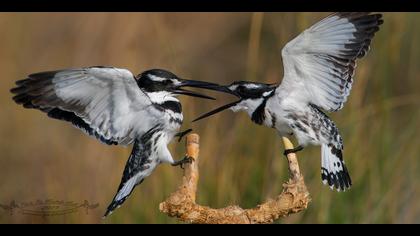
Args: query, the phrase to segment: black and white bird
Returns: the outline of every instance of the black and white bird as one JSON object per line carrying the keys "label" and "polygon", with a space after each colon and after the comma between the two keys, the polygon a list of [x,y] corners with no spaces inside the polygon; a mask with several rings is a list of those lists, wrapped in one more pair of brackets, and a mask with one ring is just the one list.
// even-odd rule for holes
{"label": "black and white bird", "polygon": [[335,13],[325,18],[306,30],[288,43],[282,50],[282,55],[284,70],[284,77],[280,85],[242,81],[238,81],[226,86],[214,87],[213,89],[235,95],[241,99],[223,106],[201,116],[197,120],[207,117],[228,108],[234,111],[246,111],[253,122],[276,129],[281,136],[294,135],[300,145],[293,150],[286,150],[284,154],[300,151],[308,144],[321,145],[321,177],[324,184],[343,192],[352,185],[351,179],[343,159],[343,142],[335,123],[322,111],[333,112],[340,110],[346,101],[351,89],[356,65],[356,60],[365,56],[369,49],[372,38],[383,22],[381,14],[359,13]]}
{"label": "black and white bird", "polygon": [[104,218],[123,203],[131,193],[136,185],[140,184],[161,163],[169,163],[173,165],[179,165],[192,160],[188,157],[175,162],[167,147],[168,143],[176,136],[181,136],[186,133],[177,133],[183,121],[182,107],[176,95],[180,94],[210,99],[214,98],[181,88],[187,86],[192,87],[205,88],[213,84],[205,82],[181,79],[172,73],[161,69],[152,69],[135,76],[129,70],[110,67],[89,67],[87,68],[69,69],[31,74],[25,79],[16,82],[16,87],[10,90],[15,94],[13,100],[24,107],[38,109],[46,113],[49,117],[69,122],[89,135],[108,145],[128,145],[133,143],[133,149],[125,167],[120,185],[114,199],[107,209]]}

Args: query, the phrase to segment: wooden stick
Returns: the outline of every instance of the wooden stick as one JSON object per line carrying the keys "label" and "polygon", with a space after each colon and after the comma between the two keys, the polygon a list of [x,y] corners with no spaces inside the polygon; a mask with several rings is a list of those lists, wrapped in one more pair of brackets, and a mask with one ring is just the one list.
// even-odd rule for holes
{"label": "wooden stick", "polygon": [[[287,155],[288,163],[290,178],[294,180],[297,180],[302,177],[301,176],[296,154],[295,153],[291,153]],[[282,139],[285,149],[292,149],[294,148],[292,142],[286,137],[282,137]]]}
{"label": "wooden stick", "polygon": [[[240,224],[269,223],[280,218],[306,209],[310,200],[309,195],[298,166],[296,155],[293,153],[287,155],[289,165],[290,177],[289,181],[283,185],[284,188],[281,194],[274,199],[270,199],[263,203],[251,209],[243,209],[235,205],[219,209],[213,209],[209,207],[196,204],[196,193],[199,176],[198,164],[199,144],[199,136],[196,134],[191,134],[187,136],[186,146],[188,155],[194,158],[194,162],[185,165],[183,180],[182,185],[163,202],[159,206],[160,210],[171,217],[175,217],[182,221],[191,223],[228,224]],[[294,148],[290,140],[284,137],[283,142],[287,149]]]}

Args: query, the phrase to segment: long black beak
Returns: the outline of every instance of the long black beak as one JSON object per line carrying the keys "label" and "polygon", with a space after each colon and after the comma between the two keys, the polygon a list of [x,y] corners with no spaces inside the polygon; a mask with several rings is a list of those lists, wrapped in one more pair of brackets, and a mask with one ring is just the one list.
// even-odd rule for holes
{"label": "long black beak", "polygon": [[216,91],[230,94],[235,96],[239,98],[241,97],[236,93],[237,92],[232,91],[226,86],[215,84],[210,84],[204,89],[212,90]]}
{"label": "long black beak", "polygon": [[[213,90],[226,93],[231,94],[239,98],[240,98],[240,100],[224,105],[209,112],[204,114],[197,118],[192,121],[192,122],[196,122],[197,121],[213,115],[227,109],[236,105],[242,101],[242,97],[237,93],[235,91],[231,91],[228,86],[214,85],[210,85],[206,87],[206,89]],[[278,85],[279,84],[265,84],[271,88],[275,89]]]}
{"label": "long black beak", "polygon": [[176,89],[172,91],[174,94],[178,94],[190,96],[195,97],[203,98],[205,99],[216,100],[215,98],[202,94],[201,94],[197,92],[187,90],[179,88],[177,89]]}
{"label": "long black beak", "polygon": [[[224,105],[209,112],[204,114],[197,118],[192,121],[192,122],[196,122],[197,121],[213,115],[229,108],[236,105],[237,104],[243,100],[240,100]],[[234,95],[237,97],[241,97],[238,94],[230,90],[227,86],[223,86],[219,85],[215,84],[217,85],[210,85],[206,87],[206,89],[213,90],[217,91]]]}
{"label": "long black beak", "polygon": [[202,119],[210,116],[220,112],[229,108],[236,105],[243,100],[238,100],[240,101],[237,101],[224,105],[209,112],[204,114],[197,118],[192,121],[193,122],[195,122]]}
{"label": "long black beak", "polygon": [[218,86],[217,84],[202,81],[188,80],[181,80],[181,83],[174,88],[173,93],[202,98],[208,99],[215,100],[215,98],[196,92],[187,90],[180,87],[193,87],[206,89],[211,88]]}

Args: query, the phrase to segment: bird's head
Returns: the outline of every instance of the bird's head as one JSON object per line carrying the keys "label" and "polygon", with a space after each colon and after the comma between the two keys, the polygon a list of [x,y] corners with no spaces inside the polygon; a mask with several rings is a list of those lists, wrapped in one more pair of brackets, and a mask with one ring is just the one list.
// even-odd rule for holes
{"label": "bird's head", "polygon": [[165,70],[159,69],[151,69],[143,72],[136,77],[137,83],[140,88],[151,96],[158,97],[175,96],[180,94],[185,95],[214,100],[214,98],[196,92],[183,89],[183,87],[189,87],[204,88],[213,87],[217,84],[200,81],[182,79],[170,72]]}
{"label": "bird's head", "polygon": [[234,95],[239,98],[239,100],[225,105],[211,111],[195,119],[194,121],[197,121],[227,109],[230,109],[235,112],[242,110],[246,110],[250,116],[266,98],[272,96],[277,85],[278,84],[269,84],[253,82],[245,81],[236,81],[231,84],[226,86],[210,86],[206,88],[208,89],[215,90],[221,92],[228,93]]}

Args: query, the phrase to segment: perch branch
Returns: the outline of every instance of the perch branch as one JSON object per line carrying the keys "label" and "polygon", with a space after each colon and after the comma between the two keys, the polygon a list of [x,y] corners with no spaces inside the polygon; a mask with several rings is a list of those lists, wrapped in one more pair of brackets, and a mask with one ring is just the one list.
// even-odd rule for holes
{"label": "perch branch", "polygon": [[[251,209],[243,209],[235,205],[219,209],[213,209],[209,207],[200,205],[196,203],[196,193],[199,176],[198,164],[199,146],[199,136],[196,134],[189,134],[186,139],[186,144],[187,154],[195,159],[193,162],[185,165],[183,180],[182,185],[163,202],[159,206],[160,210],[171,217],[175,217],[182,221],[192,223],[225,224],[245,224],[270,223],[281,217],[285,217],[292,213],[297,213],[307,208],[310,198],[298,165],[296,154],[292,153],[287,155],[290,177],[288,181],[284,184],[282,193],[274,199],[270,199],[263,203]],[[292,149],[293,145],[288,138],[283,137],[283,142],[286,149]]]}

